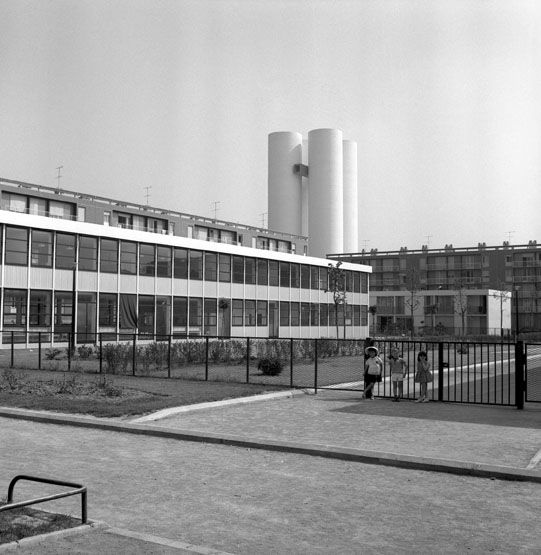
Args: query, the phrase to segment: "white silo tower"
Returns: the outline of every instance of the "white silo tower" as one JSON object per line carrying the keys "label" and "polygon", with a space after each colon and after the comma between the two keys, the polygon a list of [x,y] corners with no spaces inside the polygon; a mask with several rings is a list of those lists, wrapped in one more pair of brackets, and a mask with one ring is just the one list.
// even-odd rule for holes
{"label": "white silo tower", "polygon": [[358,252],[358,194],[357,171],[357,142],[349,140],[343,140],[343,220],[344,224],[343,227],[343,248],[344,252],[349,253]]}
{"label": "white silo tower", "polygon": [[294,132],[275,132],[268,135],[268,229],[280,231],[296,235],[302,235],[301,178],[301,172],[295,172],[294,166],[302,164],[302,134]]}
{"label": "white silo tower", "polygon": [[325,257],[326,254],[343,252],[344,222],[343,149],[342,131],[335,129],[317,129],[309,132],[308,137],[308,169],[309,203],[308,211],[309,243],[309,252],[311,256]]}

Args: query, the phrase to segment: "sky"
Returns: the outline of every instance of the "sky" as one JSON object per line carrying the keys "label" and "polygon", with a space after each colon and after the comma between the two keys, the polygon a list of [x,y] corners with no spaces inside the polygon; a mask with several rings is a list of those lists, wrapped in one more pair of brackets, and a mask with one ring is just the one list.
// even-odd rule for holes
{"label": "sky", "polygon": [[346,139],[357,141],[360,221],[359,248],[393,250],[400,248],[488,245],[523,244],[541,237],[541,2],[535,0],[34,0],[0,0],[0,177],[56,187],[57,166],[62,166],[61,188],[145,204],[163,208],[257,226],[267,221],[267,144],[269,132],[294,130],[307,136],[309,129],[340,128]]}

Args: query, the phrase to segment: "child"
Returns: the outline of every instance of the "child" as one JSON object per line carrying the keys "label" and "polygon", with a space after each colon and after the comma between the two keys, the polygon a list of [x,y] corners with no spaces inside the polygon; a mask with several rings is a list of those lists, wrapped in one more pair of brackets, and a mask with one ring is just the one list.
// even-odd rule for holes
{"label": "child", "polygon": [[428,362],[427,353],[424,351],[420,351],[417,358],[418,363],[418,367],[415,376],[415,382],[418,382],[420,385],[420,397],[414,402],[429,402],[427,394],[427,384],[433,380],[430,363]]}
{"label": "child", "polygon": [[389,358],[389,363],[391,375],[391,379],[393,390],[393,401],[399,402],[403,394],[403,380],[406,374],[407,365],[404,359],[400,357],[398,348],[392,348]]}
{"label": "child", "polygon": [[373,346],[365,348],[365,353],[368,357],[365,361],[364,384],[364,392],[362,398],[365,399],[373,399],[373,388],[376,382],[381,382],[381,376],[383,367],[383,363],[381,359],[378,355],[378,349]]}

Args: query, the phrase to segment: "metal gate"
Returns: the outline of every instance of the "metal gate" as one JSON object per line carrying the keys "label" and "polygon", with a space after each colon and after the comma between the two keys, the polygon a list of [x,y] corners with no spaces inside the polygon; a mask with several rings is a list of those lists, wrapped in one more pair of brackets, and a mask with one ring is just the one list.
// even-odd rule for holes
{"label": "metal gate", "polygon": [[541,402],[541,344],[534,344],[530,343],[524,345],[525,359],[525,398],[526,402]]}

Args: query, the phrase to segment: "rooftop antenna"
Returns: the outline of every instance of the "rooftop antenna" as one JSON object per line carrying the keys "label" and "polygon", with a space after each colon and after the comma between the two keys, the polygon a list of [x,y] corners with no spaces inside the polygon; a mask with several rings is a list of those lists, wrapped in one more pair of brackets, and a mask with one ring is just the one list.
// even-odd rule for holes
{"label": "rooftop antenna", "polygon": [[56,167],[57,171],[57,177],[56,175],[57,183],[57,190],[61,189],[60,188],[60,180],[62,176],[61,173],[61,169],[63,169],[63,165]]}
{"label": "rooftop antenna", "polygon": [[365,239],[361,241],[363,244],[363,250],[366,250],[367,248],[367,246],[370,241],[371,240],[367,240]]}
{"label": "rooftop antenna", "polygon": [[430,247],[430,239],[434,236],[430,235],[426,235],[425,237],[426,237],[427,242],[426,244],[428,250]]}
{"label": "rooftop antenna", "polygon": [[218,205],[221,204],[221,201],[214,201],[213,203],[214,207],[212,209],[214,212],[214,220],[218,219],[217,218],[217,214],[218,210],[219,210]]}
{"label": "rooftop antenna", "polygon": [[146,206],[149,206],[149,201],[151,186],[146,186],[144,187],[145,191]]}
{"label": "rooftop antenna", "polygon": [[511,241],[512,235],[516,232],[514,231],[507,231],[506,233],[508,237],[508,242],[510,245]]}
{"label": "rooftop antenna", "polygon": [[263,212],[265,213],[258,214],[260,215],[262,220],[261,223],[261,227],[264,228],[266,227],[266,222],[265,224],[266,217],[268,214],[268,212]]}

